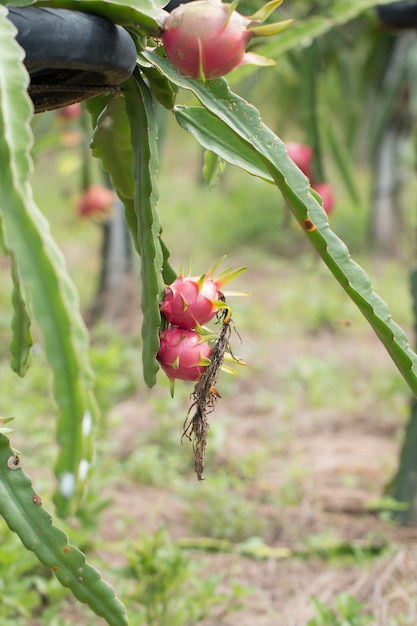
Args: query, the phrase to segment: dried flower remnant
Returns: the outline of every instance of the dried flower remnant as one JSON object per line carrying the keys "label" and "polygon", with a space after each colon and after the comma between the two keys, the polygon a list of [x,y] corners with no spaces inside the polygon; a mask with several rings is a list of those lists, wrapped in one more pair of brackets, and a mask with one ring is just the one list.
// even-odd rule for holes
{"label": "dried flower remnant", "polygon": [[[187,437],[192,442],[194,453],[194,465],[198,480],[202,480],[208,432],[210,425],[208,421],[208,414],[214,410],[215,404],[220,395],[215,387],[220,369],[224,368],[224,361],[228,353],[232,362],[241,365],[246,364],[240,359],[232,354],[229,341],[231,333],[231,310],[227,308],[220,313],[222,317],[222,328],[219,336],[216,340],[210,354],[210,364],[203,371],[191,395],[193,401],[184,424],[183,436]],[[223,293],[220,298],[225,302]]]}

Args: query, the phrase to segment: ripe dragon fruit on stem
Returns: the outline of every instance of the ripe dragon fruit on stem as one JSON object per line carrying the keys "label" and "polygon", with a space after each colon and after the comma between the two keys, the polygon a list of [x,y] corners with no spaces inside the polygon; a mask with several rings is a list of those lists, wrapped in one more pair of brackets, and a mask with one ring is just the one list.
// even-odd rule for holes
{"label": "ripe dragon fruit on stem", "polygon": [[209,357],[211,349],[207,341],[194,330],[188,330],[174,326],[170,326],[160,334],[160,346],[157,356],[159,363],[171,382],[177,379],[188,381],[196,381],[200,378],[204,368],[210,363]]}
{"label": "ripe dragon fruit on stem", "polygon": [[216,276],[213,275],[224,257],[217,261],[207,273],[199,277],[179,275],[172,284],[165,288],[165,297],[160,306],[161,313],[169,323],[185,329],[191,329],[202,326],[211,320],[221,309],[228,308],[222,298],[221,288],[247,268],[240,268],[233,271],[228,268]]}
{"label": "ripe dragon fruit on stem", "polygon": [[272,65],[274,61],[250,52],[246,52],[247,45],[253,37],[274,35],[288,27],[293,20],[287,20],[271,24],[262,24],[273,11],[281,4],[283,0],[272,0],[251,16],[243,16],[236,11],[237,1],[230,4],[224,3],[220,0],[196,0],[187,4],[180,5],[166,18],[162,37],[166,54],[173,64],[183,75],[193,78],[198,78],[203,81],[223,76],[240,65],[248,63],[259,65]]}

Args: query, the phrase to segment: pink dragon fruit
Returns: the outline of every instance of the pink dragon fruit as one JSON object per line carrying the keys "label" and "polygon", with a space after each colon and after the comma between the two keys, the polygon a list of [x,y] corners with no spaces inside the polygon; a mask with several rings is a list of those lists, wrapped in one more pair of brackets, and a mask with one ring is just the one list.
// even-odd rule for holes
{"label": "pink dragon fruit", "polygon": [[310,179],[312,179],[312,167],[313,151],[311,147],[307,145],[295,142],[288,142],[286,145],[287,151],[289,156],[292,160],[305,175]]}
{"label": "pink dragon fruit", "polygon": [[242,64],[249,63],[260,65],[270,65],[275,62],[245,50],[250,40],[254,36],[272,35],[283,31],[293,20],[263,25],[261,24],[283,0],[273,0],[250,17],[244,16],[235,11],[238,1],[231,4],[224,3],[220,0],[196,0],[187,4],[182,4],[172,11],[165,21],[162,38],[167,56],[179,71],[186,76],[203,80],[220,77]]}
{"label": "pink dragon fruit", "polygon": [[78,201],[77,206],[77,212],[80,217],[103,218],[108,218],[111,213],[115,198],[115,193],[111,190],[101,185],[90,185],[84,192]]}
{"label": "pink dragon fruit", "polygon": [[335,200],[332,188],[331,188],[330,184],[326,183],[316,183],[311,187],[322,197],[323,208],[328,216],[334,211]]}
{"label": "pink dragon fruit", "polygon": [[[228,308],[224,302],[221,290],[223,286],[244,271],[245,267],[233,270],[229,267],[217,275],[213,275],[225,257],[221,257],[213,265],[206,274],[199,277],[191,276],[184,277],[181,272],[172,284],[166,287],[164,299],[160,306],[160,311],[169,323],[187,329],[191,329],[202,326],[208,322],[222,309]],[[247,295],[240,292],[225,292],[229,295]]]}
{"label": "pink dragon fruit", "polygon": [[160,334],[160,347],[157,355],[157,359],[165,373],[171,381],[178,379],[188,381],[198,381],[204,369],[210,362],[209,356],[211,350],[209,345],[196,331],[170,326]]}
{"label": "pink dragon fruit", "polygon": [[179,276],[171,285],[166,287],[164,300],[160,307],[161,312],[169,323],[174,324],[182,328],[191,329],[199,325],[202,326],[212,319],[219,310],[219,283],[211,279],[204,276],[200,277],[195,277],[191,276],[187,277]]}

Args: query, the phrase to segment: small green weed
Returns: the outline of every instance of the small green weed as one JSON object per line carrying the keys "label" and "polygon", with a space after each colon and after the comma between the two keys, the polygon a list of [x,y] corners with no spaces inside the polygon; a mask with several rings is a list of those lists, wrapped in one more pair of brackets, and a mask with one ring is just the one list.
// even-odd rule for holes
{"label": "small green weed", "polygon": [[139,340],[133,342],[131,337],[127,337],[117,332],[107,324],[101,323],[92,329],[92,344],[90,352],[90,356],[96,379],[95,389],[100,407],[103,412],[107,411],[113,407],[116,402],[136,392],[140,381],[141,373],[140,369]]}
{"label": "small green weed", "polygon": [[139,445],[136,449],[129,457],[125,464],[126,473],[131,479],[140,484],[162,487],[173,486],[182,480],[183,475],[187,472],[188,467],[178,443],[178,448],[176,452],[166,452],[161,444],[156,444],[144,443],[143,445]]}
{"label": "small green weed", "polygon": [[301,501],[305,491],[305,482],[308,475],[307,468],[303,465],[300,457],[296,457],[288,461],[283,468],[283,480],[278,493],[278,499],[281,505],[286,506],[293,506],[299,504]]}
{"label": "small green weed", "polygon": [[395,617],[391,617],[389,622],[389,626],[413,626],[415,623],[415,614],[410,615],[409,613],[408,615],[401,613],[403,614],[396,615]]}
{"label": "small green weed", "polygon": [[219,471],[214,475],[210,475],[203,485],[199,484],[192,486],[188,496],[188,511],[187,516],[192,530],[201,535],[238,542],[243,541],[252,536],[262,536],[267,530],[267,522],[259,512],[259,502],[255,499],[249,499],[245,484],[241,479],[231,476],[226,472]]}
{"label": "small green weed", "polygon": [[354,597],[347,593],[341,593],[336,596],[334,603],[336,608],[335,610],[326,604],[314,597],[311,598],[311,602],[314,608],[315,615],[312,619],[308,621],[307,626],[365,626],[374,620],[368,615],[363,614],[364,604],[357,601]]}
{"label": "small green weed", "polygon": [[161,528],[152,535],[142,535],[140,539],[132,544],[127,554],[128,566],[121,572],[126,580],[125,602],[130,608],[130,613],[136,625],[145,624],[149,626],[182,626],[193,625],[200,622],[206,617],[215,614],[217,618],[240,609],[241,598],[248,592],[242,587],[234,584],[228,592],[218,590],[222,577],[218,575],[202,576],[200,565],[170,539],[165,529]]}

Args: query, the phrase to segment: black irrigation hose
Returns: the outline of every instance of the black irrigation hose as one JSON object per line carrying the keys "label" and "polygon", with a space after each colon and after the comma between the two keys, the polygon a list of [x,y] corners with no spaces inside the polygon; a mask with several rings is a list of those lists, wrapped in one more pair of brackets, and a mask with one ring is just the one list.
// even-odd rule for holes
{"label": "black irrigation hose", "polygon": [[117,90],[118,86],[129,78],[135,67],[137,54],[133,40],[126,30],[98,16],[64,9],[52,9],[33,7],[25,7],[19,8],[9,7],[9,18],[18,29],[17,40],[26,52],[25,64],[30,74],[30,82],[29,94],[33,100],[36,112],[57,108],[109,91]]}
{"label": "black irrigation hose", "polygon": [[389,28],[396,29],[417,28],[417,1],[406,0],[405,1],[377,7],[378,18],[382,26]]}
{"label": "black irrigation hose", "polygon": [[[127,31],[99,16],[66,9],[53,9],[37,7],[9,7],[8,17],[18,29],[17,40],[26,52],[25,64],[30,74],[29,94],[34,104],[36,113],[65,106],[105,92],[117,91],[119,86],[131,76],[136,63],[136,49],[132,39]],[[171,0],[165,8],[170,12],[180,4],[191,0]]]}
{"label": "black irrigation hose", "polygon": [[181,4],[182,4],[194,1],[192,0],[170,0],[166,6],[163,8],[168,12],[170,12],[176,8]]}

